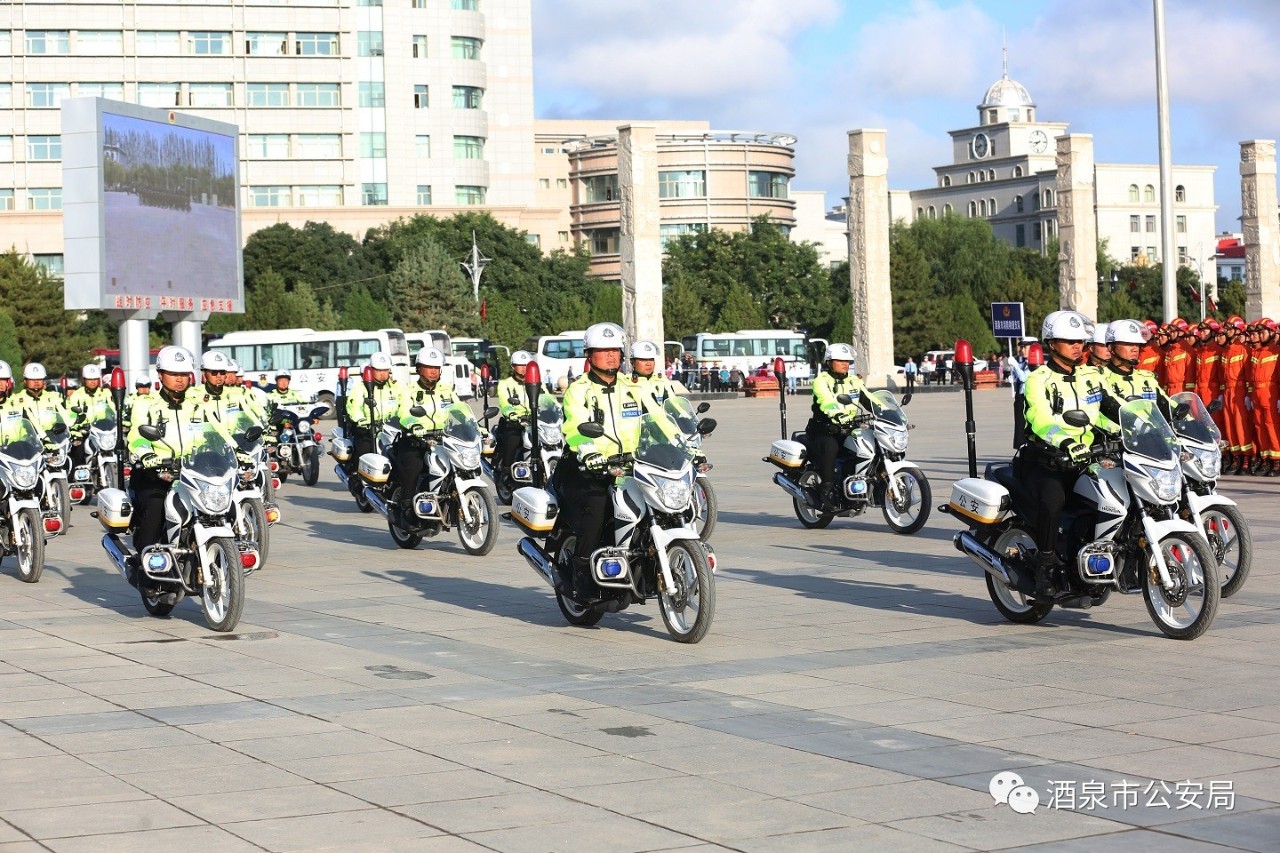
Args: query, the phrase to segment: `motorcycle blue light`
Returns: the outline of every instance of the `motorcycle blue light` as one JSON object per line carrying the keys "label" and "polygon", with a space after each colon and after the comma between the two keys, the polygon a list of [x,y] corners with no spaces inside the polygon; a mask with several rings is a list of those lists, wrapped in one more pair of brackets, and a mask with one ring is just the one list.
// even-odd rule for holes
{"label": "motorcycle blue light", "polygon": [[1111,573],[1113,567],[1111,556],[1103,554],[1096,554],[1088,557],[1086,566],[1086,570],[1089,574],[1099,576]]}
{"label": "motorcycle blue light", "polygon": [[82,468],[77,468],[75,472],[75,479],[79,481],[89,479],[89,470]]}
{"label": "motorcycle blue light", "polygon": [[420,500],[417,505],[417,511],[419,515],[429,516],[434,514],[434,502],[429,500]]}
{"label": "motorcycle blue light", "polygon": [[528,465],[518,464],[513,467],[513,476],[517,479],[529,479],[531,475]]}
{"label": "motorcycle blue light", "polygon": [[166,569],[169,563],[167,556],[162,553],[153,553],[147,556],[147,568],[153,571],[160,571]]}
{"label": "motorcycle blue light", "polygon": [[602,561],[600,569],[601,573],[604,577],[613,578],[619,577],[623,571],[623,563],[619,560],[610,558]]}

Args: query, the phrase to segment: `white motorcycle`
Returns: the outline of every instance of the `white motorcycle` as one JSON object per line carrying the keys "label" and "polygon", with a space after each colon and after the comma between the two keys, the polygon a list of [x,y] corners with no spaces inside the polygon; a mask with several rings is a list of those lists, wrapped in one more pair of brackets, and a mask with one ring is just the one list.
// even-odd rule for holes
{"label": "white motorcycle", "polygon": [[41,439],[34,425],[25,418],[0,418],[0,558],[15,553],[19,578],[26,583],[37,583],[44,567],[45,543],[45,527],[40,506],[41,475],[45,460]]}
{"label": "white motorcycle", "polygon": [[255,550],[258,555],[257,569],[265,568],[270,542],[270,528],[280,519],[280,512],[276,503],[269,498],[272,473],[268,457],[261,439],[263,430],[251,416],[239,411],[224,425],[234,440],[238,456],[239,475],[235,487],[234,500],[239,509],[234,525],[237,541]]}
{"label": "white motorcycle", "polygon": [[[527,486],[515,491],[511,516],[528,534],[516,548],[538,575],[552,587],[562,614],[574,626],[593,626],[608,612],[615,612],[657,596],[664,625],[673,638],[684,643],[698,643],[708,633],[715,611],[714,554],[688,522],[687,514],[695,479],[690,450],[679,440],[675,424],[660,425],[653,413],[642,416],[640,443],[635,454],[617,454],[606,462],[614,481],[610,491],[614,519],[602,546],[591,554],[592,579],[597,593],[589,600],[579,600],[573,593],[572,560],[578,534],[561,518],[553,481],[547,490]],[[584,423],[579,429],[584,436],[600,437],[604,430],[596,423]],[[545,547],[536,541],[549,535]]]}
{"label": "white motorcycle", "polygon": [[[798,520],[805,528],[826,528],[835,516],[855,516],[872,507],[881,507],[886,523],[895,534],[914,534],[925,525],[931,510],[931,489],[928,479],[916,464],[906,460],[910,423],[891,392],[881,390],[869,393],[871,411],[840,432],[841,445],[836,461],[836,482],[839,486],[839,505],[835,512],[824,511],[818,492],[820,477],[809,456],[806,431],[793,432],[790,440],[783,439],[773,442],[767,461],[783,470],[774,474],[773,481],[791,495]],[[841,394],[837,399],[846,407],[854,402],[849,395]]]}
{"label": "white motorcycle", "polygon": [[[539,395],[537,412],[538,452],[544,479],[551,476],[564,453],[563,412],[559,401],[551,394],[543,393]],[[531,485],[533,481],[532,458],[532,448],[528,420],[521,418],[523,449],[508,471],[504,471],[493,459],[494,454],[487,448],[483,461],[484,473],[494,482],[497,499],[500,503],[510,504],[515,489]]]}
{"label": "white motorcycle", "polygon": [[284,482],[290,473],[300,473],[306,485],[314,485],[318,479],[320,456],[319,446],[320,434],[314,430],[314,424],[331,408],[326,404],[293,404],[279,407],[271,417],[271,423],[278,428],[278,439],[273,451],[278,464],[279,479]]}
{"label": "white motorcycle", "polygon": [[84,439],[85,453],[85,463],[72,469],[69,486],[69,499],[75,503],[85,503],[94,495],[103,489],[117,486],[117,423],[114,412],[104,412],[102,416],[90,422],[88,432]]}
{"label": "white motorcycle", "polygon": [[682,434],[684,443],[694,454],[695,480],[692,492],[689,521],[704,542],[709,540],[715,528],[718,514],[718,498],[708,475],[713,466],[707,460],[702,451],[703,440],[716,428],[716,420],[698,417],[710,408],[708,402],[701,402],[695,410],[686,398],[674,396],[664,401],[664,410],[673,420]]}
{"label": "white motorcycle", "polygon": [[[1042,621],[1055,606],[1083,610],[1104,603],[1112,591],[1142,594],[1151,619],[1164,634],[1174,639],[1195,639],[1212,625],[1220,597],[1216,560],[1199,527],[1176,516],[1183,489],[1179,440],[1153,401],[1140,399],[1124,403],[1119,412],[1121,439],[1094,447],[1093,461],[1079,477],[1060,523],[1058,554],[1064,565],[1051,580],[1052,595],[1035,597],[1035,545],[1027,510],[1035,504],[1010,464],[988,465],[985,479],[965,478],[955,483],[945,511],[968,522],[971,530],[957,534],[953,543],[984,571],[989,594],[996,608],[1009,621],[1028,625]],[[1089,426],[1088,414],[1073,409],[1064,413],[1064,421],[1073,426]],[[1056,460],[1066,469],[1069,463],[1064,455]]]}
{"label": "white motorcycle", "polygon": [[[158,470],[174,479],[174,485],[165,500],[165,522],[162,540],[137,556],[140,565],[132,579],[127,559],[135,554],[119,537],[130,528],[133,509],[129,494],[111,487],[99,493],[96,515],[106,532],[101,543],[122,575],[137,587],[147,611],[153,616],[166,617],[185,595],[200,596],[205,619],[212,631],[231,632],[240,618],[244,603],[244,575],[257,566],[257,552],[246,544],[237,545],[235,527],[238,512],[235,491],[240,470],[235,454],[235,447],[213,423],[199,423],[186,426],[174,446],[186,448],[181,457],[167,461]],[[153,442],[165,439],[165,433],[156,425],[146,424],[138,428],[143,436]]]}
{"label": "white motorcycle", "polygon": [[45,531],[52,535],[65,533],[70,524],[72,505],[69,480],[71,435],[67,423],[59,416],[43,436],[45,463],[41,475],[43,485],[41,502]]}
{"label": "white motorcycle", "polygon": [[1184,491],[1179,515],[1203,530],[1217,559],[1222,598],[1230,597],[1242,587],[1250,572],[1252,560],[1252,539],[1249,526],[1236,502],[1216,492],[1216,482],[1221,472],[1221,435],[1209,412],[1197,394],[1190,392],[1182,392],[1170,398],[1175,405],[1182,404],[1187,407],[1185,416],[1173,419],[1172,426],[1182,445],[1181,464],[1184,477]]}

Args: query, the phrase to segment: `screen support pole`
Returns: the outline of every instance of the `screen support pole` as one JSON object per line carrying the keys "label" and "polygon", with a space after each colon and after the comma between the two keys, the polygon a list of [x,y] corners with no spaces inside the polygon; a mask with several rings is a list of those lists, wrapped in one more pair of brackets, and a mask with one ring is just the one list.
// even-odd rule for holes
{"label": "screen support pole", "polygon": [[121,365],[125,372],[129,387],[140,378],[150,380],[149,339],[149,323],[147,319],[140,319],[134,313],[110,312],[119,322],[119,346],[121,357]]}
{"label": "screen support pole", "polygon": [[[208,312],[193,312],[185,313],[167,312],[162,316],[171,324],[172,340],[175,345],[183,346],[190,351],[198,362],[202,354],[201,337],[203,323],[208,319]],[[246,370],[251,369],[254,365],[242,365]]]}

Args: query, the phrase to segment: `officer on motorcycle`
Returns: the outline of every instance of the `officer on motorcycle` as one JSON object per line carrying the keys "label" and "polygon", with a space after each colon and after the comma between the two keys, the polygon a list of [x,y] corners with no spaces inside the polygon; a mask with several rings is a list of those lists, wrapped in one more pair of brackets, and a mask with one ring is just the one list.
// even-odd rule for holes
{"label": "officer on motorcycle", "polygon": [[[568,386],[563,397],[564,431],[568,451],[555,471],[555,487],[560,498],[561,516],[577,536],[572,562],[575,599],[586,601],[596,598],[596,587],[591,576],[590,556],[598,546],[609,509],[609,481],[605,465],[610,455],[633,452],[638,448],[644,403],[632,383],[618,381],[625,344],[623,328],[611,323],[597,323],[585,330],[584,340],[588,369]],[[589,421],[603,426],[604,434],[594,439],[580,434],[579,427]]]}
{"label": "officer on motorcycle", "polygon": [[295,404],[300,404],[308,402],[297,391],[290,388],[291,378],[291,371],[282,368],[275,373],[275,385],[266,392],[269,407],[272,411],[282,405]]}
{"label": "officer on motorcycle", "polygon": [[87,450],[85,443],[91,423],[98,419],[115,416],[114,407],[109,391],[102,385],[101,368],[93,364],[83,366],[81,373],[82,385],[70,394],[66,401],[66,406],[76,419],[72,432],[74,438],[70,452],[73,466],[80,466],[86,464]]}
{"label": "officer on motorcycle", "polygon": [[140,403],[144,404],[152,398],[153,387],[151,381],[146,377],[140,376],[135,382],[135,388],[124,400],[122,407],[121,419],[124,431],[127,433],[131,426],[133,409]]}
{"label": "officer on motorcycle", "polygon": [[518,350],[510,356],[511,375],[502,379],[497,386],[497,401],[501,417],[494,433],[500,468],[496,476],[505,476],[520,454],[526,429],[521,423],[521,419],[530,415],[524,384],[524,379],[528,364],[533,360],[533,355],[525,350]]}
{"label": "officer on motorcycle", "polygon": [[265,420],[265,414],[256,401],[244,389],[234,383],[233,363],[221,352],[212,350],[203,354],[200,362],[203,384],[196,392],[203,392],[202,402],[209,411],[212,418],[220,423],[228,422],[241,412],[246,413],[261,425]]}
{"label": "officer on motorcycle", "polygon": [[43,365],[36,362],[26,364],[23,372],[24,388],[11,397],[10,404],[32,423],[44,438],[49,430],[60,421],[69,427],[74,420],[57,394],[46,391],[47,374]]}
{"label": "officer on motorcycle", "polygon": [[[855,359],[852,345],[837,343],[828,347],[825,354],[825,368],[812,382],[812,415],[806,427],[807,444],[821,481],[819,495],[822,511],[837,512],[840,504],[835,478],[835,464],[842,440],[861,413],[858,405],[870,408],[870,399],[863,381],[850,371]],[[850,405],[841,404],[837,397],[845,393],[854,399]]]}
{"label": "officer on motorcycle", "polygon": [[631,348],[631,363],[633,371],[629,381],[646,400],[647,407],[656,404],[656,408],[661,409],[666,400],[675,395],[671,382],[667,377],[654,371],[660,351],[657,345],[651,341],[643,340],[633,344]]}
{"label": "officer on motorcycle", "polygon": [[1063,565],[1056,548],[1059,518],[1080,474],[1089,461],[1095,434],[1093,427],[1068,425],[1063,414],[1074,409],[1086,412],[1092,425],[1102,417],[1118,419],[1119,403],[1106,391],[1101,372],[1082,363],[1084,345],[1093,338],[1092,323],[1077,311],[1061,310],[1050,313],[1043,321],[1041,336],[1047,351],[1046,362],[1028,376],[1025,388],[1027,441],[1015,459],[1015,470],[1035,505],[1030,513],[1037,552],[1035,567],[1037,597],[1052,597],[1054,572]]}
{"label": "officer on motorcycle", "polygon": [[[442,351],[434,347],[422,347],[415,358],[416,382],[401,389],[395,396],[392,411],[383,415],[389,418],[395,415],[407,434],[420,438],[444,428],[446,409],[460,401],[452,384],[440,380],[446,360]],[[400,512],[407,517],[413,517],[412,501],[424,463],[423,449],[414,442],[398,441],[392,452],[393,470],[400,483]],[[422,416],[412,415],[410,411],[416,405],[426,410]]]}
{"label": "officer on motorcycle", "polygon": [[3,414],[6,410],[10,401],[13,388],[13,378],[11,366],[6,362],[0,359],[0,414]]}
{"label": "officer on motorcycle", "polygon": [[[372,369],[372,394],[359,379],[349,386],[346,402],[346,414],[351,433],[353,452],[349,464],[354,472],[356,463],[363,454],[373,452],[375,448],[374,420],[383,421],[396,413],[396,387],[389,382],[393,363],[389,354],[380,351],[371,354],[366,365]],[[352,476],[349,481],[349,487],[353,494],[358,494],[363,487],[359,478]]]}
{"label": "officer on motorcycle", "polygon": [[1087,361],[1088,365],[1101,371],[1107,368],[1111,360],[1111,353],[1107,336],[1110,324],[1099,323],[1095,325],[1088,346]]}

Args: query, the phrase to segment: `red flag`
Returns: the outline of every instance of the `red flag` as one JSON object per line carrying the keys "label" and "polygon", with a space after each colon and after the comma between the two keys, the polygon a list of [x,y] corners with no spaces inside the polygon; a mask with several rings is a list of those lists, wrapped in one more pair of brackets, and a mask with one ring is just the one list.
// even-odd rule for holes
{"label": "red flag", "polygon": [[1192,299],[1198,304],[1201,300],[1201,296],[1199,291],[1194,284],[1189,283],[1188,286],[1191,292]]}
{"label": "red flag", "polygon": [[1212,312],[1217,312],[1218,307],[1216,302],[1210,294],[1207,298],[1208,309]]}
{"label": "red flag", "polygon": [[480,307],[480,315],[482,322],[487,320],[487,299],[482,300]]}

